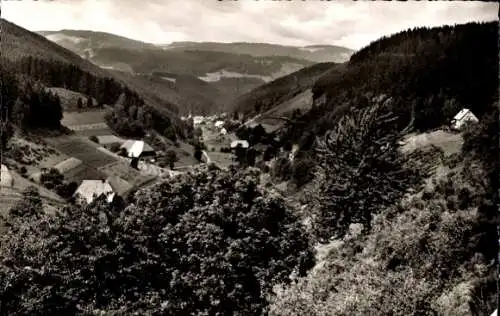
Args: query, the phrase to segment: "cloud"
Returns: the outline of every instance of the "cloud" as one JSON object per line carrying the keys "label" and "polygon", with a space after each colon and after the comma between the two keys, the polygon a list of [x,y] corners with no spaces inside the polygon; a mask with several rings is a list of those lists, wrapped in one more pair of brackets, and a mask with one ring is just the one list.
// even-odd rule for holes
{"label": "cloud", "polygon": [[4,1],[2,5],[3,17],[30,30],[84,29],[107,32],[147,42],[160,43],[168,43],[174,41],[264,42],[291,45],[333,44],[358,49],[383,36],[414,27],[497,20],[498,4],[481,2],[408,2],[296,1],[272,1],[242,0],[238,1],[194,0],[133,0],[58,0],[56,1]]}

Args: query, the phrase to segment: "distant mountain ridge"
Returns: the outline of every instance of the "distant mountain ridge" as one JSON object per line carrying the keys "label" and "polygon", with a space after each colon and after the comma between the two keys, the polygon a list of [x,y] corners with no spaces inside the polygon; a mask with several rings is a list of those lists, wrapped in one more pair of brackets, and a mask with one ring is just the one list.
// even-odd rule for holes
{"label": "distant mountain ridge", "polygon": [[74,51],[80,49],[82,54],[85,50],[109,47],[113,47],[125,49],[160,49],[184,51],[185,50],[196,50],[249,55],[256,57],[264,57],[281,56],[307,60],[311,62],[346,62],[355,51],[345,47],[333,45],[316,45],[298,46],[263,43],[239,42],[203,42],[185,41],[173,42],[169,44],[153,44],[105,32],[82,30],[76,30],[64,29],[59,31],[41,31],[35,32],[61,45],[62,46]]}
{"label": "distant mountain ridge", "polygon": [[334,45],[318,45],[296,46],[262,43],[236,42],[227,43],[209,42],[193,42],[188,41],[184,42],[174,42],[170,44],[158,45],[165,49],[198,49],[208,51],[214,51],[238,54],[247,54],[255,57],[286,56],[299,59],[304,59],[313,62],[343,62],[347,61],[354,51],[348,48]]}
{"label": "distant mountain ridge", "polygon": [[[258,86],[320,62],[346,62],[353,51],[344,47],[325,45],[315,45],[300,47],[261,43],[174,42],[170,44],[158,45],[135,40],[109,33],[84,30],[63,30],[59,31],[41,31],[37,33],[106,70],[113,70],[129,74],[123,74],[122,79],[129,80],[134,76],[143,88],[147,88],[145,78],[155,74],[168,73],[166,80],[151,82],[151,88],[163,95],[162,89],[169,91],[168,100],[182,100],[174,94],[187,93],[188,102],[176,103],[182,113],[186,109],[201,113],[212,113],[226,107],[230,101]],[[190,80],[176,81],[171,78],[177,76],[194,77]],[[200,80],[210,83],[211,88],[201,85]],[[116,71],[114,76],[121,76]]]}

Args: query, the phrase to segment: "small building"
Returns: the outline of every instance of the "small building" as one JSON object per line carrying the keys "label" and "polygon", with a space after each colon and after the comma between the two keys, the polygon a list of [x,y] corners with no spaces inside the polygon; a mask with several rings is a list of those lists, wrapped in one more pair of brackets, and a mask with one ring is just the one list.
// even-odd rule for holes
{"label": "small building", "polygon": [[223,127],[220,131],[221,136],[222,135],[226,135],[227,134],[227,130],[224,128]]}
{"label": "small building", "polygon": [[464,108],[456,115],[454,117],[451,122],[451,129],[458,130],[460,130],[468,124],[471,123],[475,123],[479,122],[478,118],[468,109]]}
{"label": "small building", "polygon": [[196,125],[202,124],[204,121],[204,117],[202,116],[194,116],[193,119],[193,124]]}
{"label": "small building", "polygon": [[230,149],[235,149],[239,147],[246,149],[250,146],[249,145],[248,141],[244,140],[234,140],[233,142],[232,140],[230,147],[232,148]]}
{"label": "small building", "polygon": [[214,126],[217,128],[222,128],[224,125],[224,121],[219,120],[215,122]]}
{"label": "small building", "polygon": [[127,140],[121,145],[120,150],[124,149],[126,152],[128,157],[131,158],[154,157],[155,155],[156,157],[156,153],[152,147],[143,141],[135,140]]}
{"label": "small building", "polygon": [[10,172],[6,166],[2,164],[0,167],[0,186],[5,187],[12,187],[13,185],[13,178]]}
{"label": "small building", "polygon": [[83,199],[86,203],[90,203],[103,195],[105,196],[108,203],[112,202],[115,196],[113,189],[109,183],[105,180],[83,180],[82,182],[74,194],[74,197],[78,198],[79,197]]}

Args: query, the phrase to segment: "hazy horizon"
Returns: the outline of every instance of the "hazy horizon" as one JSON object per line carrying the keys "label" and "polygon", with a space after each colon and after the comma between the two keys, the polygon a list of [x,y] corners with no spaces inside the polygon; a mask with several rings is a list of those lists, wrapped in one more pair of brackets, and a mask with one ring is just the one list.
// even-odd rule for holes
{"label": "hazy horizon", "polygon": [[497,20],[498,3],[474,2],[363,2],[340,1],[334,2],[301,2],[217,1],[187,0],[180,2],[153,0],[140,2],[121,0],[60,0],[56,1],[8,1],[2,3],[2,17],[31,31],[50,31],[73,30],[103,32],[158,45],[178,42],[257,43],[290,46],[335,45],[357,50],[382,37],[415,27],[461,24],[469,22],[483,22]]}

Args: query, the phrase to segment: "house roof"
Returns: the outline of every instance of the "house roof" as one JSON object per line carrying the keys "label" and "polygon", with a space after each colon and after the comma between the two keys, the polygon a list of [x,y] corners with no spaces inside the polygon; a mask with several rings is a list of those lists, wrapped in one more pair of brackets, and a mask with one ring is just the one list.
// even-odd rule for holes
{"label": "house roof", "polygon": [[216,126],[214,127],[222,127],[224,125],[224,121],[219,120],[217,121],[216,121],[214,125]]}
{"label": "house roof", "polygon": [[73,195],[78,195],[85,199],[87,203],[90,203],[97,197],[104,195],[107,197],[107,201],[110,202],[114,199],[115,194],[111,186],[107,181],[97,180],[83,180],[81,184]]}
{"label": "house roof", "polygon": [[154,149],[149,145],[143,141],[135,140],[127,140],[122,144],[120,148],[125,148],[127,152],[129,157],[138,157],[144,152],[154,152]]}
{"label": "house roof", "polygon": [[463,109],[454,116],[454,120],[458,120],[456,121],[463,119],[466,115],[470,113],[471,114],[473,115],[473,113],[468,109],[465,108]]}
{"label": "house roof", "polygon": [[249,145],[248,141],[244,140],[235,140],[231,142],[231,148],[235,148],[239,146],[239,145],[244,148],[248,148],[249,146]]}
{"label": "house roof", "polygon": [[13,179],[11,174],[6,166],[2,164],[0,167],[0,186],[7,186],[9,187],[13,185]]}

